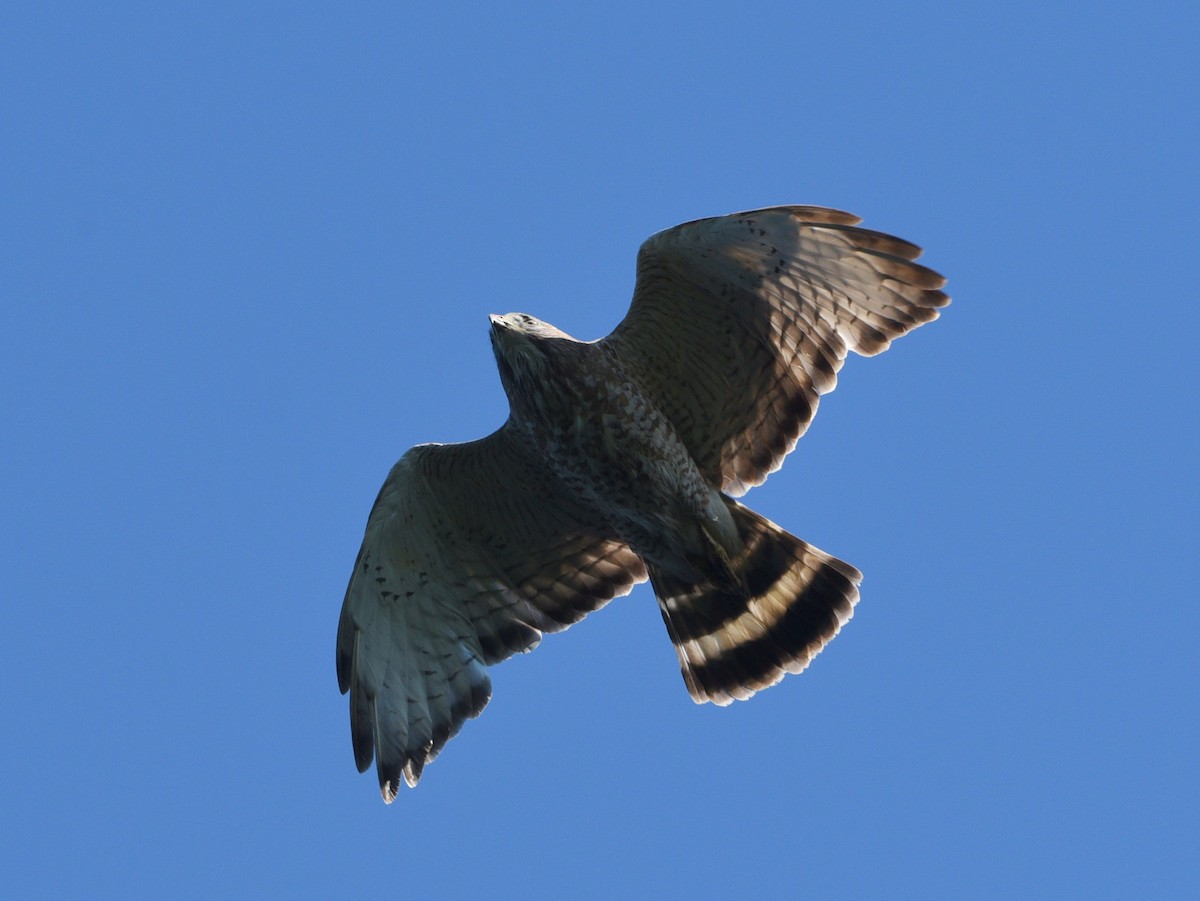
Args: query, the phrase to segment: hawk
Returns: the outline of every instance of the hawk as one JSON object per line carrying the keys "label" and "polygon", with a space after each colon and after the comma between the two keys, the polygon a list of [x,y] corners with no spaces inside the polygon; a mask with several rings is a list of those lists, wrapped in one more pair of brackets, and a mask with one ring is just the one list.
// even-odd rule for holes
{"label": "hawk", "polygon": [[806,543],[734,500],[778,469],[814,417],[820,396],[832,390],[848,351],[874,356],[949,304],[942,275],[914,262],[921,248],[895,237],[857,227],[859,217],[819,206],[783,206],[693,221],[653,235],[640,247],[632,305],[609,336],[585,343],[528,314],[491,315],[491,342],[511,413],[502,428],[472,443],[415,445],[391,469],[373,507],[343,605],[335,646],[340,692],[348,693],[353,751],[360,773],[375,762],[384,801],[394,800],[402,778],[415,787],[424,767],[491,698],[488,666],[536,646],[544,633],[561,631],[649,577],[692,699],[727,706],[802,670],[852,616],[862,575],[856,568]]}

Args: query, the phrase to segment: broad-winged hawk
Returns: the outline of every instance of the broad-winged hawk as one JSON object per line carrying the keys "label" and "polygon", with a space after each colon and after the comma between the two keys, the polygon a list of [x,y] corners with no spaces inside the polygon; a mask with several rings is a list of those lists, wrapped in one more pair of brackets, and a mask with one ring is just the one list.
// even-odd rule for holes
{"label": "broad-winged hawk", "polygon": [[734,500],[776,470],[814,417],[820,395],[832,390],[847,351],[875,355],[948,304],[941,275],[913,262],[921,250],[909,242],[858,227],[859,217],[826,208],[791,205],[690,222],[652,236],[640,249],[633,302],[624,320],[604,339],[584,343],[525,313],[491,317],[491,341],[511,412],[505,424],[490,436],[461,445],[416,445],[389,472],[369,517],[339,621],[336,656],[339,687],[349,698],[353,751],[360,772],[375,762],[384,800],[394,799],[402,776],[411,787],[465,720],[480,714],[492,694],[487,666],[534,647],[546,632],[559,632],[649,577],[694,701],[729,704],[802,670],[851,617],[862,577],[857,569],[807,544]]}

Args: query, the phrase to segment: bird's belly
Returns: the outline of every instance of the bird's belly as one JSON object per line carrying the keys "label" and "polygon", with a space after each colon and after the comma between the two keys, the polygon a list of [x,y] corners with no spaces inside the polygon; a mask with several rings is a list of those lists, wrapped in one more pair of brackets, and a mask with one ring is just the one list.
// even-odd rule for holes
{"label": "bird's belly", "polygon": [[615,534],[646,559],[663,561],[697,552],[697,523],[715,518],[713,488],[707,484],[670,422],[658,411],[646,405],[634,411],[604,410],[589,413],[576,410],[565,428],[554,429],[542,447],[551,467],[565,485],[612,528]]}

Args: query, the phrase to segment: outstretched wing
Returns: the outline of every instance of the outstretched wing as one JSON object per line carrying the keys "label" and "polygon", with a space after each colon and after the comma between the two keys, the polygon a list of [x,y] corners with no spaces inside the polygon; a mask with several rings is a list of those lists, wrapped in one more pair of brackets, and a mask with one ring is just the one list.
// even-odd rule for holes
{"label": "outstretched wing", "polygon": [[604,341],[616,350],[621,360],[671,420],[706,477],[735,497],[765,480],[782,462],[814,417],[820,395],[831,392],[848,349],[867,356],[886,350],[892,340],[937,317],[937,309],[949,303],[942,275],[913,262],[921,249],[903,240],[854,226],[860,219],[848,213],[817,207],[787,206],[694,221],[653,235],[639,250],[635,295],[626,317]]}
{"label": "outstretched wing", "polygon": [[536,646],[543,633],[562,630],[647,577],[640,557],[595,524],[568,493],[528,455],[506,426],[486,438],[465,444],[414,446],[392,469],[372,510],[341,613],[336,654],[340,691],[349,692],[353,749],[360,773],[375,759],[384,800],[392,801],[402,773],[410,787],[467,718],[478,715],[491,697],[491,685],[485,666]]}

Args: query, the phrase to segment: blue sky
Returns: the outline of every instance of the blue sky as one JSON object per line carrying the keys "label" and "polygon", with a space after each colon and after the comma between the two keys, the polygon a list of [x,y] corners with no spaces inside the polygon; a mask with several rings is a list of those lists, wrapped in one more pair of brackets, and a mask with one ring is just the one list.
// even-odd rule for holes
{"label": "blue sky", "polygon": [[[1183,895],[1198,860],[1195,582],[1197,401],[1198,15],[1192,5],[841,3],[809,4],[7,4],[1,14],[0,414],[3,594],[0,803],[7,832],[0,885],[10,895],[522,897],[1111,897]],[[858,615],[808,672],[727,710],[692,705],[648,587],[494,671],[494,702],[390,808],[355,770],[332,658],[337,615],[369,507],[389,466],[412,443],[478,438],[507,414],[486,334],[488,312],[529,311],[584,339],[604,335],[625,312],[639,242],[683,220],[785,202],[835,205],[923,246],[956,300],[943,317],[873,360],[854,358],[786,467],[747,499],[759,511],[866,572]]]}

